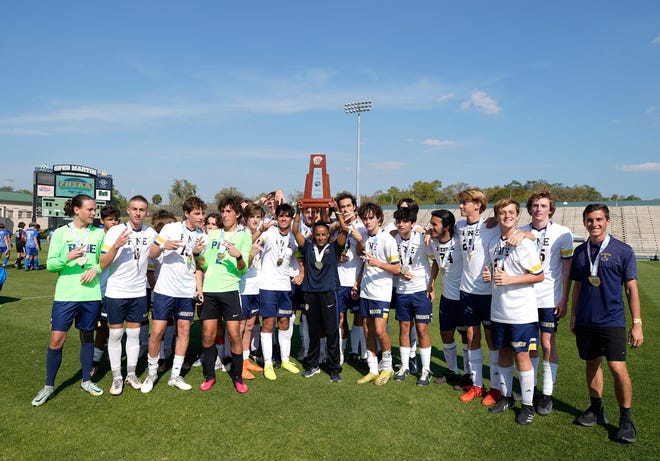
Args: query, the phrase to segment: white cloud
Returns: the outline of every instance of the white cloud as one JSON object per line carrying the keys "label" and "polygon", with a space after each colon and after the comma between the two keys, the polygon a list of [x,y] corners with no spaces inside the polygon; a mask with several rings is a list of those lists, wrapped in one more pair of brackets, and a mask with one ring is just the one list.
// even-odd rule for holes
{"label": "white cloud", "polygon": [[455,145],[455,142],[451,140],[429,139],[425,139],[422,143],[423,145],[442,148],[451,147]]}
{"label": "white cloud", "polygon": [[501,109],[497,103],[497,101],[481,90],[474,90],[471,94],[469,99],[465,101],[461,104],[461,108],[465,110],[473,108],[485,114],[490,115],[499,113]]}
{"label": "white cloud", "polygon": [[659,35],[655,37],[650,43],[651,46],[660,45],[660,35]]}
{"label": "white cloud", "polygon": [[636,173],[641,172],[660,172],[660,163],[656,162],[644,162],[646,163],[623,165],[616,166],[613,168],[620,171]]}
{"label": "white cloud", "polygon": [[447,94],[443,94],[437,97],[436,102],[438,103],[442,103],[446,101],[450,100],[454,98],[454,94],[452,93],[445,93]]}
{"label": "white cloud", "polygon": [[405,164],[404,162],[397,162],[391,161],[389,162],[385,162],[374,164],[371,165],[372,168],[376,170],[383,171],[393,171],[400,170],[404,168]]}

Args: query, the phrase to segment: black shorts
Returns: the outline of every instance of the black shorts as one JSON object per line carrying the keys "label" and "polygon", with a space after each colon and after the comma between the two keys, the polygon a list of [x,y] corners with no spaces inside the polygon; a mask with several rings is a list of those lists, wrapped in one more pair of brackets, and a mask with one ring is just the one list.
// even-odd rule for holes
{"label": "black shorts", "polygon": [[626,361],[626,349],[627,339],[625,327],[603,327],[575,326],[576,342],[580,358],[584,360],[591,360],[604,356],[607,361]]}
{"label": "black shorts", "polygon": [[233,291],[229,292],[209,293],[204,292],[204,301],[201,307],[201,311],[199,317],[202,320],[219,320],[223,319],[226,321],[240,321],[242,313],[241,300],[240,295],[238,291]]}

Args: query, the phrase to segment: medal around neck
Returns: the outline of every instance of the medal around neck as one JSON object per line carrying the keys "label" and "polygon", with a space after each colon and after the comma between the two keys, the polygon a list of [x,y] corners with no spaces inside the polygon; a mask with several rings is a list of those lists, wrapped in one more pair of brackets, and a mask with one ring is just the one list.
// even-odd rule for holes
{"label": "medal around neck", "polygon": [[593,285],[594,287],[598,287],[601,285],[601,281],[599,277],[597,276],[589,276],[588,279],[592,286]]}

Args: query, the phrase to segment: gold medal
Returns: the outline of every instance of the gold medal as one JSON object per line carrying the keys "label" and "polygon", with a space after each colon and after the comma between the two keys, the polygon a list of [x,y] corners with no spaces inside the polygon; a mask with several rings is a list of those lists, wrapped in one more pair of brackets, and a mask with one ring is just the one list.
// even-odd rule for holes
{"label": "gold medal", "polygon": [[281,266],[283,263],[283,258],[278,258],[277,262],[277,266]]}
{"label": "gold medal", "polygon": [[401,271],[401,275],[404,275],[408,273],[409,269],[408,267],[404,266],[402,266],[400,270]]}
{"label": "gold medal", "polygon": [[601,285],[601,281],[599,277],[597,276],[589,276],[588,279],[591,284],[595,287],[597,287]]}
{"label": "gold medal", "polygon": [[222,253],[218,252],[216,258],[216,263],[221,263],[225,256],[225,254],[223,251]]}
{"label": "gold medal", "polygon": [[85,265],[88,259],[88,257],[86,253],[84,255],[78,258],[77,257],[77,262],[82,268]]}

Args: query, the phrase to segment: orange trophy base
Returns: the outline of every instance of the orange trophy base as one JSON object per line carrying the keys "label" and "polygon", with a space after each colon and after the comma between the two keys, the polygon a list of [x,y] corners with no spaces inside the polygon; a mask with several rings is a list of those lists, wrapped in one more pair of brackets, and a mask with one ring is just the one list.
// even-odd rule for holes
{"label": "orange trophy base", "polygon": [[305,188],[301,202],[303,207],[308,207],[323,208],[328,207],[329,203],[332,199],[330,191],[329,176],[326,171],[326,154],[310,154],[309,172],[306,176]]}

